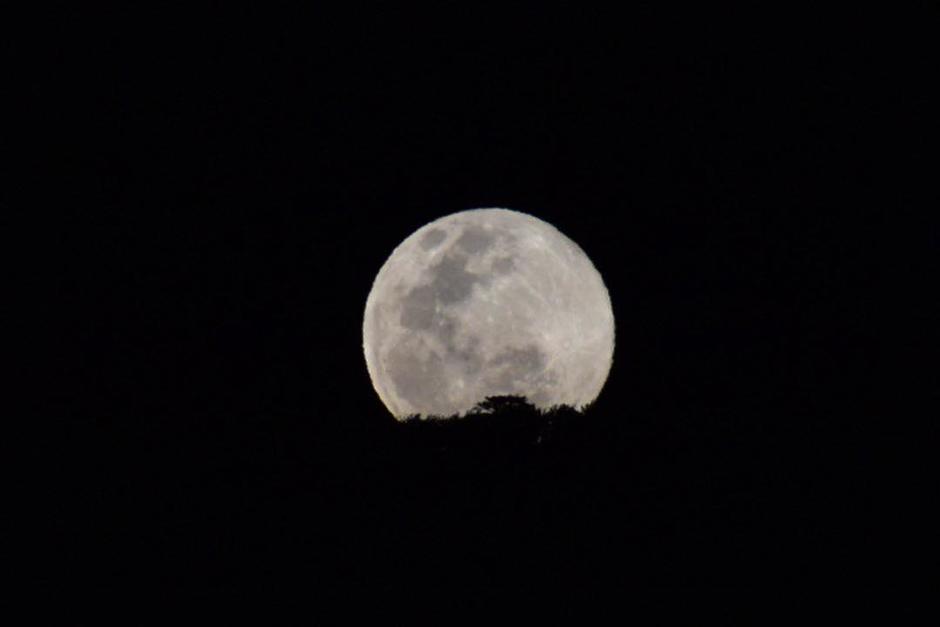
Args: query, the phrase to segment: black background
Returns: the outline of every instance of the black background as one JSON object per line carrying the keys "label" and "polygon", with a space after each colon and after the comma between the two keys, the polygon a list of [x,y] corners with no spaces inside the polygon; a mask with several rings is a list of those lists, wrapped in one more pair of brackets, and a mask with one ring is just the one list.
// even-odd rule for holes
{"label": "black background", "polygon": [[[50,522],[60,557],[78,574],[91,567],[117,579],[154,578],[163,584],[467,581],[558,584],[624,576],[664,583],[866,578],[898,570],[907,556],[893,518],[906,495],[883,470],[892,463],[876,390],[865,384],[878,361],[878,339],[867,325],[877,309],[869,288],[883,270],[875,251],[882,226],[874,193],[883,174],[871,148],[887,132],[878,98],[895,87],[865,32],[843,22],[812,32],[803,18],[781,24],[783,16],[608,14],[579,7],[485,12],[445,3],[432,14],[392,8],[342,16],[311,11],[220,12],[210,15],[108,14],[122,25],[84,38],[73,14],[49,20],[50,39],[21,53],[45,68],[25,76],[31,112],[44,118],[18,156],[23,174],[11,178],[12,204],[42,218],[49,254],[36,260],[54,279],[36,288],[55,298],[36,314],[49,330],[31,345],[52,384],[37,401],[65,428],[71,454],[47,462],[63,495]],[[604,277],[613,302],[618,337],[613,369],[598,403],[580,420],[560,425],[541,441],[508,428],[477,432],[458,424],[423,433],[395,424],[372,389],[361,353],[361,320],[370,284],[392,248],[422,224],[450,212],[492,205],[529,212],[555,225],[584,249]]]}

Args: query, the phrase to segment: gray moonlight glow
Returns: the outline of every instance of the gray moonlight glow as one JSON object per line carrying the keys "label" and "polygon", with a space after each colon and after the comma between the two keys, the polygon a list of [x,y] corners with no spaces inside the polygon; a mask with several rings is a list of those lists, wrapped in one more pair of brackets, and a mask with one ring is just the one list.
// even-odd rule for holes
{"label": "gray moonlight glow", "polygon": [[399,419],[413,414],[447,416],[464,414],[488,396],[519,394],[543,410],[563,403],[581,410],[595,400],[605,382],[611,366],[614,346],[614,322],[609,296],[599,273],[580,247],[549,224],[530,215],[504,209],[476,209],[445,216],[422,227],[402,242],[380,269],[366,303],[363,330],[365,359],[372,382],[384,405]]}

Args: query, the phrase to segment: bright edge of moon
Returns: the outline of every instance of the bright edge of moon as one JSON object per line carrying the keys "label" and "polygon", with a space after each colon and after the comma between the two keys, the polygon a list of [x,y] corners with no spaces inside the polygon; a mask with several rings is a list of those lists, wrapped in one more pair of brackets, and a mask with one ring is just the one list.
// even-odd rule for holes
{"label": "bright edge of moon", "polygon": [[367,299],[363,324],[363,350],[372,385],[387,408],[396,418],[464,415],[488,396],[511,395],[524,396],[541,411],[564,404],[582,411],[597,398],[608,376],[614,352],[614,319],[609,295],[600,275],[582,249],[550,224],[525,213],[497,208],[466,210],[439,218],[417,230],[396,247],[379,271]]}

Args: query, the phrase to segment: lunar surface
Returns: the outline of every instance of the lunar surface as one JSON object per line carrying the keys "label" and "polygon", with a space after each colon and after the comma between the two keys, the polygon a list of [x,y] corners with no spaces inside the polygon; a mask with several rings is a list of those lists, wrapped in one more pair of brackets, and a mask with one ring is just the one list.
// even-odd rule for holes
{"label": "lunar surface", "polygon": [[510,395],[524,396],[540,410],[563,404],[582,410],[596,399],[608,376],[614,350],[614,321],[609,295],[601,277],[581,248],[551,225],[532,216],[504,209],[476,209],[445,216],[420,228],[397,247],[379,271],[366,303],[363,327],[364,354],[371,380],[382,401],[395,417],[464,415],[487,396]]}

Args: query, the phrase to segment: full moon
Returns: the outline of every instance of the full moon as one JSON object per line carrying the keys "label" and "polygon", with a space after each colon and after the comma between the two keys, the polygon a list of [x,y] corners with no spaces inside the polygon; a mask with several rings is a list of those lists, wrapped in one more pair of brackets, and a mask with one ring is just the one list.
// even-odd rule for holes
{"label": "full moon", "polygon": [[609,296],[601,276],[581,248],[551,225],[526,213],[493,208],[463,211],[442,217],[418,229],[397,247],[379,271],[367,299],[363,324],[363,345],[369,376],[378,395],[394,417],[464,415],[488,396],[514,395],[524,397],[541,410],[564,404],[582,410],[596,399],[609,375],[614,349],[614,320]]}

